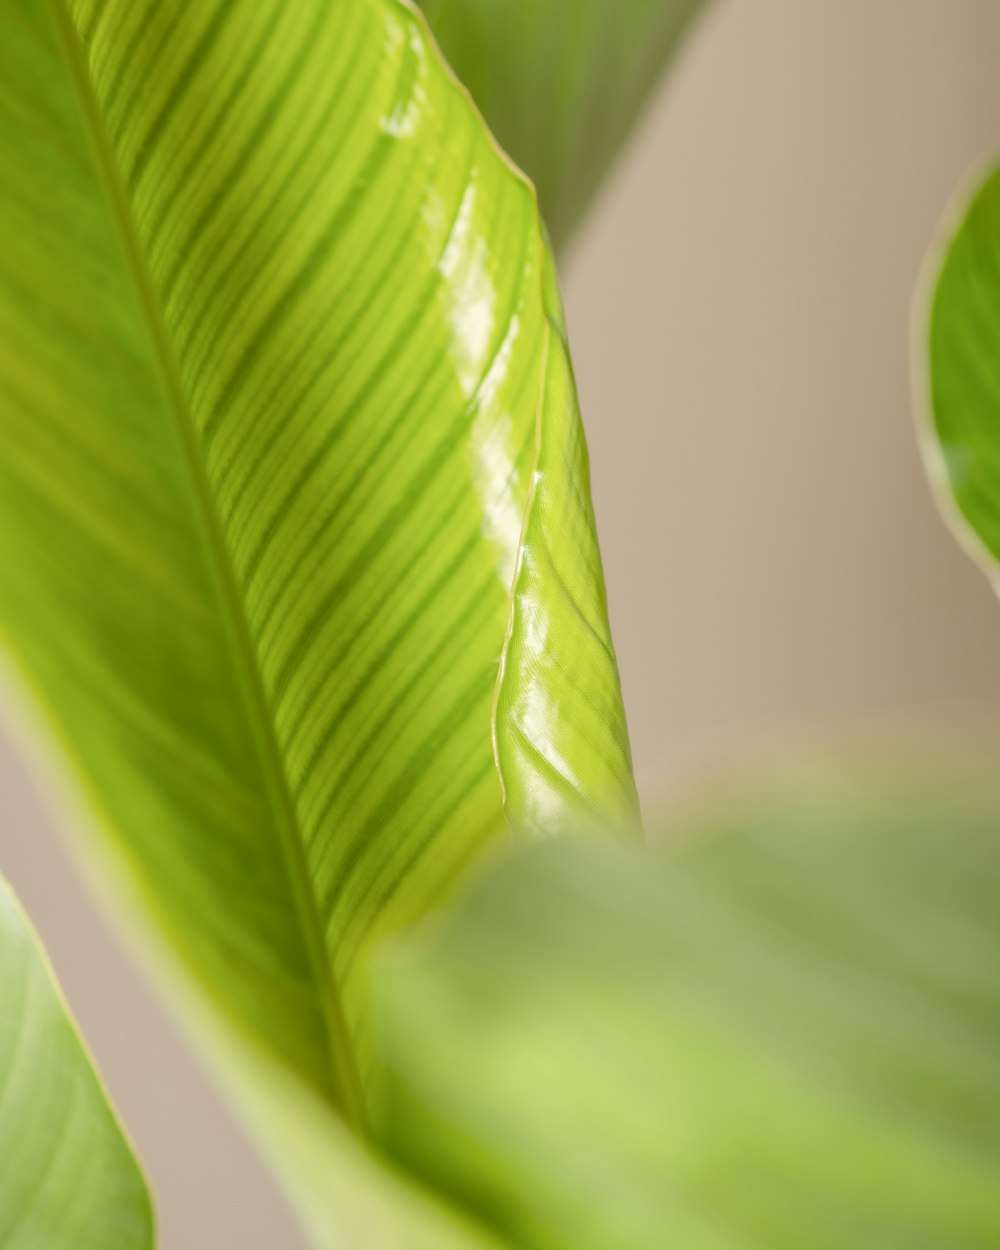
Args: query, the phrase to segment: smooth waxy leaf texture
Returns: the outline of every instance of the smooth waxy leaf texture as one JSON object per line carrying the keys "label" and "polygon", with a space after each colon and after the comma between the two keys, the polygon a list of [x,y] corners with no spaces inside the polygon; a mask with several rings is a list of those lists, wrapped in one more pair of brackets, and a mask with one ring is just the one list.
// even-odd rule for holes
{"label": "smooth waxy leaf texture", "polygon": [[698,834],[661,859],[583,843],[536,848],[478,883],[443,928],[388,961],[378,984],[388,1080],[382,1133],[394,1156],[525,1250],[663,1250],[821,1250],[948,1247],[985,1250],[1000,1241],[1000,1080],[1000,911],[1000,793],[994,781],[932,787],[919,779],[834,774],[818,785],[815,773],[799,790],[743,793],[688,828]]}
{"label": "smooth waxy leaf texture", "polygon": [[420,0],[439,43],[502,144],[538,186],[542,212],[557,249],[578,224],[664,68],[675,53],[706,0]]}
{"label": "smooth waxy leaf texture", "polygon": [[7,1250],[150,1250],[153,1240],[151,1208],[145,1182],[72,1023],[45,956],[6,882],[0,877],[0,1246]]}
{"label": "smooth waxy leaf texture", "polygon": [[[532,832],[538,812],[619,818],[634,805],[628,748],[608,630],[577,408],[532,189],[502,156],[432,45],[419,14],[399,0],[236,1],[4,0],[0,12],[0,432],[0,620],[8,648],[46,710],[147,909],[231,1021],[363,1129],[370,1057],[363,959],[374,938],[423,914],[485,843],[505,835],[501,773],[510,828]],[[548,496],[559,498],[558,534],[552,534]],[[560,568],[544,565],[545,542],[559,550]]]}
{"label": "smooth waxy leaf texture", "polygon": [[929,411],[923,442],[928,469],[949,520],[954,521],[960,539],[981,564],[994,584],[1000,584],[997,563],[1000,559],[1000,167],[979,184],[970,202],[964,202],[957,227],[950,226],[943,246],[932,297],[928,338],[919,340],[917,366],[922,375],[927,369],[926,398]]}

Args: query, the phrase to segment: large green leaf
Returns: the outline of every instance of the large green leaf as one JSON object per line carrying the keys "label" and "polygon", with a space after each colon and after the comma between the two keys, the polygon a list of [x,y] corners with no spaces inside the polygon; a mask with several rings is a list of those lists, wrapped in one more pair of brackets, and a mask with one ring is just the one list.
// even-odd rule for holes
{"label": "large green leaf", "polygon": [[6,882],[0,876],[0,1246],[8,1250],[148,1250],[153,1244],[153,1221],[146,1185],[67,1011],[46,958]]}
{"label": "large green leaf", "polygon": [[437,53],[417,12],[400,0],[50,0],[0,0],[0,586],[0,622],[7,645],[68,755],[143,906],[242,1035],[364,1128],[370,1062],[363,957],[375,938],[424,914],[485,843],[504,837],[501,774],[509,826],[520,833],[585,817],[617,824],[634,805],[628,748],[608,628],[575,395],[533,191],[502,155]]}
{"label": "large green leaf", "polygon": [[939,257],[934,258],[935,277],[927,338],[921,335],[915,349],[927,413],[923,442],[929,471],[945,513],[963,544],[997,584],[1000,555],[1000,171],[998,167],[977,186],[970,200],[963,200],[956,222],[947,224]]}
{"label": "large green leaf", "polygon": [[667,62],[674,55],[705,0],[420,0],[440,45],[504,147],[536,183],[545,219],[556,246],[561,247],[580,220]]}
{"label": "large green leaf", "polygon": [[687,837],[665,858],[571,842],[527,851],[479,882],[442,927],[390,957],[377,982],[388,1076],[381,1130],[395,1157],[525,1250],[844,1250],[974,1250],[1000,1245],[1000,907],[1000,786],[963,776],[942,785],[907,773],[834,771],[825,777],[812,768],[800,786],[737,794],[686,825]]}

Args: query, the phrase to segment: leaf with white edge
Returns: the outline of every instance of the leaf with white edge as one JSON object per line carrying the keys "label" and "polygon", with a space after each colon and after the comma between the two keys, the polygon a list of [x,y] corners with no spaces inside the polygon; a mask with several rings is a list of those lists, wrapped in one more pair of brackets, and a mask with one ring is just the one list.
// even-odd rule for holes
{"label": "leaf with white edge", "polygon": [[[577,413],[559,328],[533,189],[503,156],[440,57],[417,10],[400,0],[177,0],[4,0],[0,9],[0,387],[0,624],[7,647],[67,754],[144,908],[245,1040],[270,1054],[365,1133],[371,1056],[364,969],[371,943],[436,906],[481,848],[506,837],[500,773],[514,833],[533,833],[537,806],[519,796],[559,790],[556,800],[610,827],[635,803]],[[559,570],[521,576],[524,519],[548,491],[558,500]],[[517,631],[534,609],[560,631]],[[494,698],[504,650],[503,697]]]}
{"label": "leaf with white edge", "polygon": [[943,230],[943,243],[931,261],[934,277],[926,338],[921,324],[914,365],[921,375],[922,443],[928,471],[944,513],[963,545],[983,568],[994,585],[1000,587],[1000,321],[1000,168],[993,170],[962,203]]}
{"label": "leaf with white edge", "polygon": [[0,877],[0,1247],[11,1250],[152,1250],[153,1218],[145,1181],[75,1028],[38,940],[6,882]]}
{"label": "leaf with white edge", "polygon": [[580,221],[666,66],[677,53],[706,0],[420,0],[443,51],[503,145],[538,187],[542,212],[557,248],[561,248]]}
{"label": "leaf with white edge", "polygon": [[380,1124],[384,1145],[398,1161],[522,1250],[843,1250],[844,1245],[872,1250],[986,1250],[1000,1244],[1000,908],[1000,797],[994,766],[986,781],[935,784],[933,774],[816,773],[795,791],[749,789],[672,831],[690,835],[664,856],[571,842],[527,849],[484,876],[436,928],[387,957],[375,976],[387,1080]]}

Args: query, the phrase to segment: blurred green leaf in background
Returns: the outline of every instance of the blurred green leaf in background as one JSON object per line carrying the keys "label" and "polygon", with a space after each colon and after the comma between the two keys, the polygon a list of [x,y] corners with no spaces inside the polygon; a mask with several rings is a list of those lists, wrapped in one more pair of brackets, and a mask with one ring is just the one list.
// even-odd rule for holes
{"label": "blurred green leaf in background", "polygon": [[993,585],[1000,585],[997,563],[1000,559],[1000,167],[995,167],[970,190],[963,188],[956,208],[943,225],[941,245],[931,259],[932,290],[928,325],[921,318],[914,362],[926,423],[922,430],[926,463],[943,509],[962,543],[985,569]]}
{"label": "blurred green leaf in background", "polygon": [[557,251],[563,247],[580,221],[665,68],[676,53],[707,0],[420,0],[439,44],[504,148],[536,184],[543,216]]}
{"label": "blurred green leaf in background", "polygon": [[153,1220],[145,1182],[72,1022],[42,948],[6,882],[0,876],[0,1247],[10,1250],[153,1250]]}

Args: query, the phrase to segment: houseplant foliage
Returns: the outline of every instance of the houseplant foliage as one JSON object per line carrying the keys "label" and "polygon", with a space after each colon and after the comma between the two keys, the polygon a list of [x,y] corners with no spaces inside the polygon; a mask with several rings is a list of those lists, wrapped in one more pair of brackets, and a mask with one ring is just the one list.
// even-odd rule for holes
{"label": "houseplant foliage", "polygon": [[702,0],[420,0],[439,44],[505,149],[537,186],[544,220],[558,251],[583,217],[596,190],[667,61],[676,53],[697,15],[706,7]]}
{"label": "houseplant foliage", "polygon": [[995,784],[995,737],[986,750],[969,745],[961,767],[942,768],[939,743],[930,769],[884,754],[810,759],[730,784],[669,821],[669,845],[645,855],[585,843],[535,848],[479,880],[444,922],[385,962],[378,984],[388,1076],[383,1141],[401,1163],[493,1226],[518,1250],[608,1250],[612,1247],[771,1250],[949,1246],[985,1250],[1000,1239],[996,1162],[1000,1144],[1000,981],[1000,923],[995,888],[1000,870],[1000,791]]}
{"label": "houseplant foliage", "polygon": [[368,1135],[371,1046],[363,983],[366,952],[376,938],[414,921],[446,894],[471,857],[492,840],[588,823],[628,837],[636,804],[589,499],[588,469],[554,279],[533,190],[499,150],[410,5],[393,0],[261,5],[5,0],[0,12],[0,238],[3,463],[0,467],[0,623],[8,652],[70,760],[102,830],[90,853],[111,861],[133,907],[202,993],[188,1009],[231,1079],[240,1079],[265,1136],[289,1095],[270,1096],[288,1072],[316,1104]]}
{"label": "houseplant foliage", "polygon": [[35,935],[6,882],[0,877],[0,1160],[0,1244],[7,1250],[104,1250],[111,1245],[122,1250],[147,1250],[152,1244],[152,1216],[145,1183],[79,1040]]}
{"label": "houseplant foliage", "polygon": [[919,378],[923,443],[928,470],[947,520],[994,585],[999,585],[997,564],[1000,559],[1000,167],[977,179],[971,192],[965,188],[942,230],[942,244],[929,263],[932,287],[929,318],[921,307],[916,365]]}
{"label": "houseplant foliage", "polygon": [[508,855],[475,878],[456,906],[376,960],[375,989],[383,1077],[377,1115],[378,1149],[395,1167],[381,1166],[289,1085],[284,1091],[295,1167],[329,1205],[308,1204],[307,1222],[316,1245],[513,1250],[663,1246],[664,1228],[685,1247],[832,1249],[845,1244],[991,1248],[1000,1229],[994,1167],[1000,1129],[995,1072],[1000,1057],[999,926],[995,904],[1000,818],[993,740],[963,744],[959,763],[942,769],[939,742],[923,764],[872,749],[723,777],[668,818],[669,843],[648,854],[584,843],[551,844]]}
{"label": "houseplant foliage", "polygon": [[[0,0],[0,432],[0,631],[101,826],[88,851],[109,870],[187,1021],[276,1165],[316,1246],[357,1250],[603,1250],[615,1246],[993,1245],[1000,1229],[987,1166],[994,1114],[999,1006],[986,965],[999,944],[988,883],[995,872],[996,794],[812,791],[789,809],[745,798],[737,815],[706,815],[688,851],[649,858],[635,842],[635,797],[590,501],[588,471],[555,274],[533,189],[497,146],[411,5],[401,0],[205,3],[144,0]],[[481,110],[540,186],[543,213],[557,244],[566,238],[652,79],[698,6],[686,2],[427,3],[427,16]],[[52,1203],[24,1193],[26,1170],[0,1170],[0,1208],[53,1219],[50,1245],[148,1245],[152,1236],[145,1188],[18,912],[0,892],[0,1080],[14,1076],[15,1103],[0,1103],[0,1134],[25,1132]],[[24,1125],[52,1070],[79,1090],[80,1132],[52,1155],[53,1118]],[[507,844],[578,831],[599,836],[512,855]],[[94,1164],[94,1183],[70,1193],[80,1162]],[[911,922],[927,906],[944,945]],[[46,1013],[24,1011],[26,977]],[[554,29],[564,31],[565,63],[550,55]],[[448,900],[475,860],[471,892]],[[15,1059],[27,1037],[37,1061]]]}
{"label": "houseplant foliage", "polygon": [[[499,771],[514,829],[591,817],[621,827],[635,798],[590,508],[586,459],[551,274],[532,190],[496,148],[410,8],[392,0],[352,0],[334,5],[6,4],[3,42],[5,213],[3,325],[5,456],[0,493],[4,629],[11,652],[46,705],[151,913],[228,1016],[364,1131],[369,1046],[360,985],[364,952],[374,936],[414,919],[441,896],[477,849],[504,831]],[[559,507],[558,550],[550,550],[538,520]]]}

